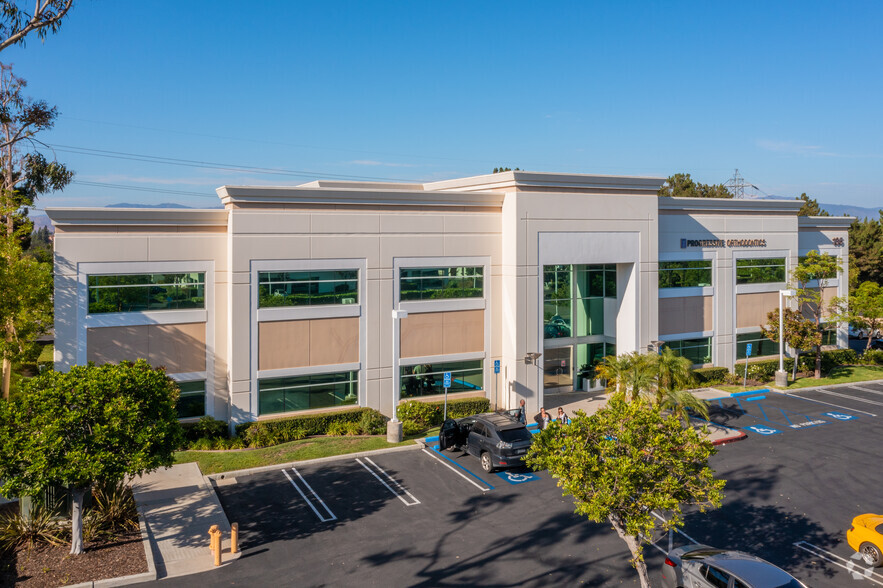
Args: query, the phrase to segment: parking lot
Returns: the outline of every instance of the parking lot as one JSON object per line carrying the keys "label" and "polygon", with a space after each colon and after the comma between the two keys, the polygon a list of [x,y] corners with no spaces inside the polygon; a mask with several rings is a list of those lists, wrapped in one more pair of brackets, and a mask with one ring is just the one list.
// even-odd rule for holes
{"label": "parking lot", "polygon": [[[286,468],[218,481],[217,491],[230,521],[240,522],[243,553],[241,560],[206,577],[163,580],[166,585],[188,585],[203,580],[222,585],[262,584],[307,586],[385,584],[414,586],[587,584],[592,585],[637,585],[624,545],[606,524],[594,524],[572,514],[572,503],[545,472],[483,473],[476,458],[455,452],[418,449]],[[719,476],[728,480],[721,509],[688,515],[682,533],[659,537],[645,552],[653,581],[657,580],[665,549],[694,541],[753,552],[790,571],[810,586],[883,585],[883,573],[863,566],[845,542],[845,532],[855,514],[883,511],[883,470],[879,466],[883,426],[883,383],[874,383],[801,392],[794,395],[759,392],[713,402],[712,421],[747,432],[747,439],[722,447],[711,463]]]}

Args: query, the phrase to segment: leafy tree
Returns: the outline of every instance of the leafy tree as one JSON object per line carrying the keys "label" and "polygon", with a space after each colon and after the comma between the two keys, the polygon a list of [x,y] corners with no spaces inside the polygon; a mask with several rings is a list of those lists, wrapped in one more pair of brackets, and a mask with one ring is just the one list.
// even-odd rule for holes
{"label": "leafy tree", "polygon": [[883,209],[881,209],[879,219],[858,219],[851,224],[848,232],[850,255],[850,284],[858,285],[867,281],[872,281],[883,286]]}
{"label": "leafy tree", "polygon": [[10,402],[0,404],[0,494],[8,496],[41,496],[49,485],[61,484],[70,488],[73,496],[71,554],[82,554],[82,520],[84,495],[94,484],[118,482],[126,476],[134,476],[172,465],[174,450],[181,445],[182,435],[175,408],[178,392],[176,385],[162,370],[151,368],[144,359],[134,363],[76,366],[67,373],[48,371],[24,383],[24,393]]}
{"label": "leafy tree", "polygon": [[512,168],[506,167],[500,166],[502,167],[496,167],[494,168],[492,173],[500,173],[509,171],[521,171],[520,168],[514,168],[514,170]]}
{"label": "leafy tree", "polygon": [[658,190],[658,197],[692,197],[715,198],[732,198],[732,195],[723,184],[710,185],[699,183],[692,179],[690,174],[677,173],[668,178],[663,186]]}
{"label": "leafy tree", "polygon": [[808,197],[806,193],[802,193],[796,200],[802,200],[803,204],[801,208],[798,212],[798,216],[830,216],[828,212],[821,208],[817,200]]}
{"label": "leafy tree", "polygon": [[[814,344],[815,352],[815,362],[814,377],[817,379],[821,377],[821,339],[822,327],[821,320],[826,311],[823,288],[825,280],[835,278],[842,270],[836,257],[826,253],[821,254],[817,251],[813,250],[792,270],[791,279],[796,288],[800,311],[814,323],[816,330],[819,334],[819,340]],[[810,282],[816,282],[815,286],[810,286]]]}
{"label": "leafy tree", "polygon": [[[714,446],[691,427],[683,428],[677,416],[664,415],[642,398],[629,403],[617,396],[591,417],[579,410],[569,425],[549,427],[536,435],[526,461],[533,469],[547,469],[565,493],[575,499],[575,512],[597,522],[606,519],[627,546],[643,587],[651,586],[643,554],[643,545],[656,530],[666,530],[683,525],[682,510],[688,506],[697,506],[702,510],[721,505],[724,481],[715,479],[707,460],[715,453]],[[656,511],[664,511],[669,514],[664,522],[654,516]]]}
{"label": "leafy tree", "polygon": [[19,244],[11,239],[0,239],[0,324],[11,326],[0,341],[0,356],[2,356],[2,393],[4,399],[8,399],[11,382],[12,362],[31,356],[35,357],[39,347],[35,340],[52,324],[53,314],[52,296],[53,280],[51,263],[43,263],[29,256],[22,256]]}
{"label": "leafy tree", "polygon": [[[865,329],[872,333],[883,328],[883,287],[874,282],[866,281],[847,299],[836,297],[832,302],[832,306],[835,310],[835,316],[838,321],[844,321],[855,327]],[[868,336],[866,349],[870,349],[874,336]]]}
{"label": "leafy tree", "polygon": [[[792,379],[796,379],[799,356],[802,350],[808,350],[822,343],[822,334],[816,327],[815,323],[799,312],[786,308],[784,308],[782,329],[785,344],[794,350],[794,357]],[[776,309],[767,313],[767,323],[760,326],[763,336],[775,342],[779,342],[779,310]]]}
{"label": "leafy tree", "polygon": [[[45,40],[48,31],[54,33],[58,31],[64,18],[73,5],[73,0],[31,0],[27,3],[13,0],[0,0],[0,51],[15,44],[24,44],[27,36],[35,31],[41,40]],[[24,5],[35,5],[34,12],[30,13],[26,12]]]}
{"label": "leafy tree", "polygon": [[[4,300],[0,326],[2,330],[2,396],[8,398],[13,363],[20,357],[20,353],[52,326],[53,304],[51,293],[51,264],[45,269],[39,270],[30,263],[22,263],[23,246],[30,236],[33,225],[27,219],[27,208],[32,206],[39,195],[62,189],[69,183],[73,175],[64,165],[48,160],[39,152],[24,152],[23,145],[35,146],[35,134],[52,128],[58,111],[42,101],[35,101],[23,95],[27,83],[13,74],[10,66],[0,64],[0,139],[4,143],[0,150],[0,217],[5,229],[0,237],[1,272],[21,280],[2,284],[0,288],[10,288],[9,293],[16,293],[20,287],[23,294],[13,296],[13,300]],[[44,291],[44,279],[48,271],[50,288],[42,297],[31,294]]]}

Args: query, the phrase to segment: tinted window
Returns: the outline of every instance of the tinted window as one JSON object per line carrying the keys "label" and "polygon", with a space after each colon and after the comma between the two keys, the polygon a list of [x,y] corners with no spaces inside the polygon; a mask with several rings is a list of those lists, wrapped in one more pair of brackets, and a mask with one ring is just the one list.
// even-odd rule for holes
{"label": "tinted window", "polygon": [[499,436],[501,440],[510,443],[520,441],[530,441],[533,435],[525,428],[520,428],[518,429],[512,429],[499,431]]}
{"label": "tinted window", "polygon": [[476,421],[472,428],[472,431],[481,436],[487,436],[486,428],[484,424]]}
{"label": "tinted window", "polygon": [[750,588],[750,586],[749,586],[740,580],[739,579],[735,579],[734,584],[734,588]]}
{"label": "tinted window", "polygon": [[729,583],[730,575],[716,568],[703,564],[704,577],[706,578],[711,585],[717,588],[727,588]]}

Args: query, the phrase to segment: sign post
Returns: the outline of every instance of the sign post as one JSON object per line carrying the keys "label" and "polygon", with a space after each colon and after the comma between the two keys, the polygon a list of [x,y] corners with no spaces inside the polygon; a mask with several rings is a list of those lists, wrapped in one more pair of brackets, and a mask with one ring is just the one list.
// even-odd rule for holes
{"label": "sign post", "polygon": [[745,370],[743,380],[743,387],[747,387],[747,374],[749,359],[751,355],[752,351],[752,344],[748,343],[746,347],[746,355]]}
{"label": "sign post", "polygon": [[494,382],[494,395],[495,403],[499,403],[500,400],[498,394],[498,376],[500,372],[500,360],[494,360],[494,375],[495,373]]}
{"label": "sign post", "polygon": [[451,386],[451,372],[444,372],[443,374],[444,400],[444,411],[443,422],[447,420],[447,400],[448,390]]}

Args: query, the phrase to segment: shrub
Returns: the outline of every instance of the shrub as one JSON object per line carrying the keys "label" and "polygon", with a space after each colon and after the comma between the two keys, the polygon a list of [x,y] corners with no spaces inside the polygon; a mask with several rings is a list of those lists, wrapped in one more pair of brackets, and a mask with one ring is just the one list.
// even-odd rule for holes
{"label": "shrub", "polygon": [[31,548],[38,544],[65,545],[67,537],[66,531],[57,520],[53,509],[38,503],[34,503],[30,511],[30,516],[23,516],[19,510],[10,511],[0,516],[0,546],[6,549],[11,549],[23,545]]}
{"label": "shrub", "polygon": [[437,403],[429,403],[412,400],[399,405],[397,411],[398,418],[404,422],[411,421],[422,426],[424,428],[440,425],[442,418],[442,411]]}
{"label": "shrub", "polygon": [[330,436],[344,436],[347,432],[347,423],[341,422],[334,422],[329,425],[326,434]]}
{"label": "shrub", "polygon": [[345,434],[348,436],[356,436],[362,433],[361,423],[355,423],[351,422],[344,424]]}
{"label": "shrub", "polygon": [[706,368],[696,368],[693,372],[699,385],[711,385],[723,383],[729,371],[726,367],[710,367]]}
{"label": "shrub", "polygon": [[116,483],[111,482],[96,486],[92,491],[92,507],[89,512],[89,516],[84,519],[84,532],[88,526],[90,534],[93,538],[102,533],[116,533],[117,531],[138,529],[138,518],[136,506],[131,489],[121,481]]}
{"label": "shrub", "polygon": [[306,436],[326,434],[330,424],[334,422],[360,422],[364,413],[369,412],[382,416],[379,412],[371,408],[356,408],[347,410],[294,416],[281,419],[242,423],[235,426],[237,436],[244,436],[248,439],[246,434],[249,430],[258,426],[268,432],[274,432],[281,429],[290,431],[299,430]]}
{"label": "shrub", "polygon": [[448,406],[448,418],[460,418],[490,411],[490,403],[489,399],[482,397],[471,397],[449,401]]}
{"label": "shrub", "polygon": [[202,438],[209,439],[224,439],[229,437],[227,421],[217,420],[209,416],[203,416],[197,422],[191,423],[182,423],[181,426],[184,432],[185,444],[191,446],[195,442]]}
{"label": "shrub", "polygon": [[386,431],[386,425],[387,419],[381,414],[375,411],[376,412],[364,412],[359,423],[360,427],[361,433],[367,435],[373,435],[384,434]]}
{"label": "shrub", "polygon": [[412,420],[403,420],[402,425],[403,435],[407,436],[416,435],[421,433],[425,430],[425,426],[419,423]]}
{"label": "shrub", "polygon": [[[775,373],[778,369],[779,365],[778,359],[764,360],[751,363],[749,361],[747,374],[749,379],[759,382],[765,382],[772,381],[775,377]],[[744,365],[737,367],[737,374],[740,375],[744,374]]]}
{"label": "shrub", "polygon": [[862,363],[870,365],[883,365],[883,350],[868,349],[864,352],[861,357]]}
{"label": "shrub", "polygon": [[209,450],[214,449],[215,445],[214,440],[207,438],[201,438],[189,443],[187,449],[192,450]]}
{"label": "shrub", "polygon": [[288,442],[305,438],[307,434],[299,425],[298,421],[268,421],[249,424],[254,425],[246,428],[242,437],[249,447],[264,447]]}

